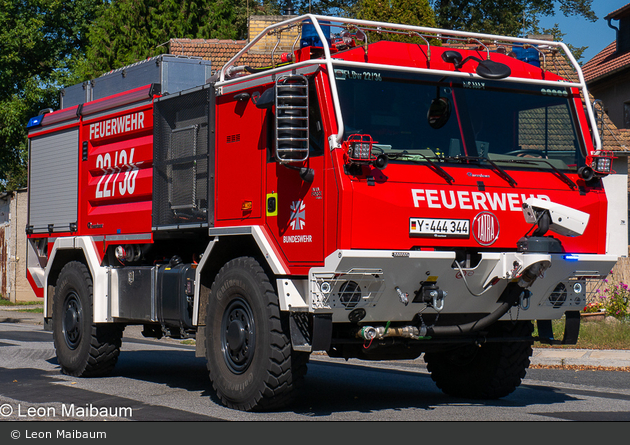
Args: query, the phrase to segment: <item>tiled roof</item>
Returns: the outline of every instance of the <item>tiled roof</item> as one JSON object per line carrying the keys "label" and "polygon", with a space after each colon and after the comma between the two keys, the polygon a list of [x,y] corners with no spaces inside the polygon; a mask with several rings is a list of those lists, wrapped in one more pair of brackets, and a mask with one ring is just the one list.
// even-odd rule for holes
{"label": "tiled roof", "polygon": [[609,118],[607,114],[604,114],[604,130],[602,140],[602,147],[604,150],[621,151],[630,151],[630,130],[624,129],[618,129]]}
{"label": "tiled roof", "polygon": [[610,18],[615,19],[619,19],[626,15],[630,14],[630,4],[626,4],[626,5],[610,13],[603,18],[607,20]]}
{"label": "tiled roof", "polygon": [[[195,39],[170,39],[168,43],[168,51],[170,54],[187,56],[200,57],[211,62],[211,68],[213,72],[217,71],[247,44],[247,40],[243,40]],[[258,68],[271,65],[271,56],[264,54],[246,54],[239,60],[238,64]],[[279,59],[279,54],[275,57]]]}
{"label": "tiled roof", "polygon": [[610,44],[590,60],[583,66],[583,70],[586,82],[589,83],[624,69],[630,67],[630,52],[619,54],[616,53],[616,42],[614,41]]}
{"label": "tiled roof", "polygon": [[[595,81],[616,73],[624,69],[630,68],[630,52],[625,53],[620,55],[616,55],[616,42],[614,41],[585,64],[582,68],[585,80],[589,84]],[[623,129],[618,129],[612,122],[606,114],[604,114],[604,133],[602,143],[603,148],[609,150],[622,150],[626,151],[630,150],[630,131]],[[630,11],[630,5],[628,5],[628,11]]]}

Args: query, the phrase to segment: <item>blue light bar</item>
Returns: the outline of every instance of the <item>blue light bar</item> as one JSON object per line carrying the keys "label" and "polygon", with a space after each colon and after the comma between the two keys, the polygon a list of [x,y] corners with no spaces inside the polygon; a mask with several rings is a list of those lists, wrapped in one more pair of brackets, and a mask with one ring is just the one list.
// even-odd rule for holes
{"label": "blue light bar", "polygon": [[35,117],[32,117],[29,121],[27,125],[27,128],[30,128],[35,127],[41,125],[41,123],[43,119],[44,116],[43,115],[39,115]]}
{"label": "blue light bar", "polygon": [[569,255],[564,255],[563,258],[568,261],[578,261],[579,259],[579,255],[573,254],[567,254]]}

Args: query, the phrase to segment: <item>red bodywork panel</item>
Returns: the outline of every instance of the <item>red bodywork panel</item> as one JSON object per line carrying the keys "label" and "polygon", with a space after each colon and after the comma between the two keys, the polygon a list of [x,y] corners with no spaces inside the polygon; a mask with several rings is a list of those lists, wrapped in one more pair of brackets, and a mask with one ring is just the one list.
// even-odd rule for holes
{"label": "red bodywork panel", "polygon": [[79,222],[79,235],[125,234],[151,233],[153,141],[153,114],[151,105],[121,112],[101,118],[83,121],[81,140],[88,143],[88,152],[87,161],[82,161],[80,177]]}
{"label": "red bodywork panel", "polygon": [[265,159],[267,154],[267,134],[265,124],[265,111],[257,108],[249,101],[238,101],[231,95],[217,97],[216,109],[215,166],[216,170],[215,191],[215,226],[218,227],[262,224],[264,197],[262,191]]}
{"label": "red bodywork panel", "polygon": [[[509,251],[514,250],[519,239],[533,227],[525,221],[522,210],[522,203],[529,197],[549,200],[591,214],[586,231],[581,237],[567,237],[550,232],[546,233],[559,239],[567,253],[605,253],[605,244],[606,210],[606,200],[603,190],[593,189],[584,195],[576,188],[572,189],[551,172],[509,170],[509,175],[519,184],[514,187],[506,187],[507,182],[493,170],[472,165],[464,165],[444,168],[455,180],[450,185],[428,166],[390,164],[384,171],[372,171],[367,175],[375,177],[375,185],[369,185],[365,177],[351,178],[345,185],[352,196],[352,203],[342,220],[351,226],[350,239],[345,240],[349,248],[368,249],[389,249],[438,248],[460,247]],[[410,220],[418,218],[464,220],[468,221],[470,232],[468,236],[457,238],[450,238],[443,234],[423,235],[411,234]],[[491,227],[475,224],[476,218],[481,218],[483,213],[496,216]],[[411,181],[415,176],[424,178],[423,182]],[[579,182],[576,174],[571,176],[574,181]],[[493,232],[484,235],[484,230]],[[366,225],[360,221],[370,221]]]}

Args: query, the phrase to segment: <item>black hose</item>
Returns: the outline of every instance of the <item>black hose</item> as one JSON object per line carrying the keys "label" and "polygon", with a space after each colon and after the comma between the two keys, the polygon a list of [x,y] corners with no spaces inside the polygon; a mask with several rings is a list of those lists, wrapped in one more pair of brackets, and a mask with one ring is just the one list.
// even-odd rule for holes
{"label": "black hose", "polygon": [[495,322],[509,311],[512,306],[516,303],[523,289],[515,283],[509,283],[499,299],[501,303],[500,307],[485,317],[475,321],[461,325],[445,326],[437,326],[427,327],[427,331],[426,336],[450,336],[474,333],[486,328]]}

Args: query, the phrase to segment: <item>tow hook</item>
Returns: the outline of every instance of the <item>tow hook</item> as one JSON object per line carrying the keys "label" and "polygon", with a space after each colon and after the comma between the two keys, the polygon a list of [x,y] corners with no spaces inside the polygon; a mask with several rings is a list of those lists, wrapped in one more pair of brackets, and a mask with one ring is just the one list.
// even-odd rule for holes
{"label": "tow hook", "polygon": [[440,311],[444,308],[444,298],[447,294],[447,291],[443,291],[439,290],[441,291],[431,291],[430,295],[431,293],[432,300],[431,304],[434,309],[439,312]]}
{"label": "tow hook", "polygon": [[529,309],[530,305],[531,292],[527,289],[524,289],[520,296],[520,307],[524,310],[525,310]]}
{"label": "tow hook", "polygon": [[435,281],[421,282],[421,288],[417,291],[415,293],[414,303],[419,303],[423,302],[428,304],[439,312],[444,308],[444,299],[448,294],[448,292],[440,289]]}

